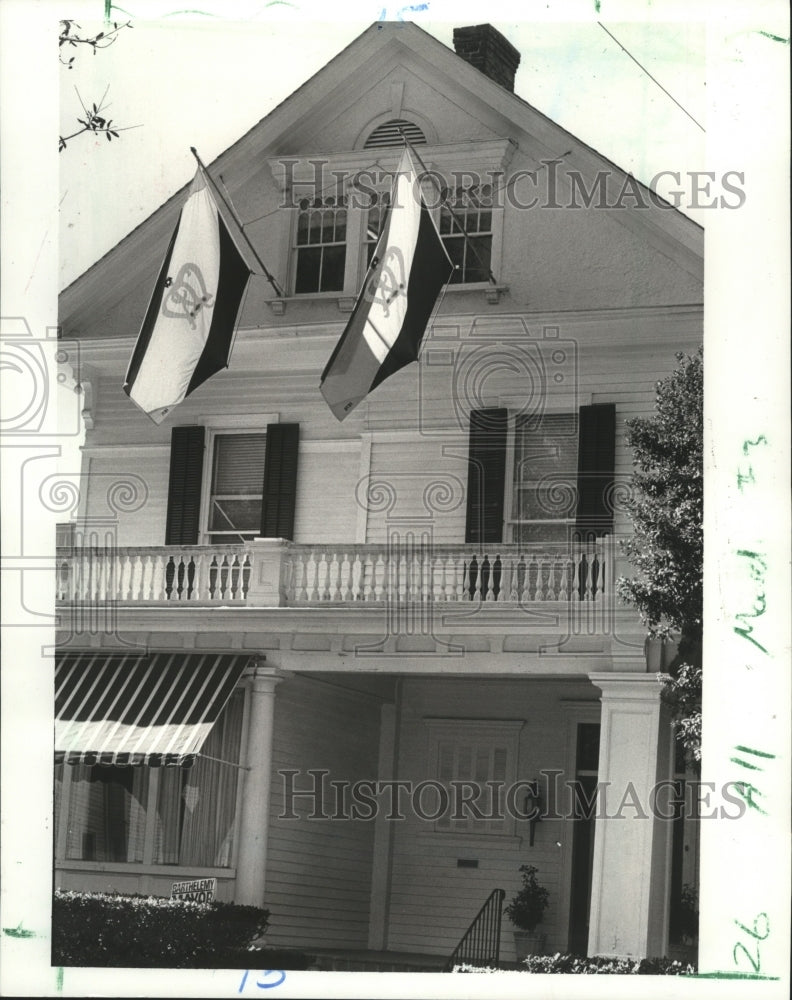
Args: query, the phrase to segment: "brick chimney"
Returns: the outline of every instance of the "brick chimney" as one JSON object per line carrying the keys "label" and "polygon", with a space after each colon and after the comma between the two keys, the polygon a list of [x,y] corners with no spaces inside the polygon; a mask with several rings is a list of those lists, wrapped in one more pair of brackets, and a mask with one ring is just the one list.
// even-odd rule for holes
{"label": "brick chimney", "polygon": [[456,54],[478,69],[498,84],[513,92],[515,76],[521,57],[517,49],[498,31],[489,24],[454,28],[453,39]]}

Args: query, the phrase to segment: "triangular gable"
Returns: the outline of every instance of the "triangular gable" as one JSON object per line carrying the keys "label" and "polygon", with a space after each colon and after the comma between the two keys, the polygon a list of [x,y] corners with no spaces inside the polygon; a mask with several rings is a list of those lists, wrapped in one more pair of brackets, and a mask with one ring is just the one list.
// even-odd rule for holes
{"label": "triangular gable", "polygon": [[[355,148],[384,115],[382,98],[386,92],[390,108],[398,98],[392,86],[400,80],[414,91],[425,89],[422,107],[408,109],[419,119],[442,121],[442,102],[452,103],[470,124],[462,138],[478,141],[497,136],[517,142],[536,166],[563,153],[563,170],[576,170],[590,188],[599,172],[607,172],[611,203],[628,183],[647,194],[649,190],[516,95],[497,84],[415,24],[407,22],[376,22],[209,165],[210,173],[225,175],[232,198],[265,166],[266,159],[276,155],[326,153]],[[135,312],[162,256],[185,195],[186,185],[61,293],[60,311],[63,335],[112,336],[122,332],[106,325],[99,331],[100,317],[111,309]],[[608,214],[699,282],[703,279],[703,234],[701,228],[677,210],[650,205],[646,210],[626,210]],[[430,96],[435,115],[425,113]]]}

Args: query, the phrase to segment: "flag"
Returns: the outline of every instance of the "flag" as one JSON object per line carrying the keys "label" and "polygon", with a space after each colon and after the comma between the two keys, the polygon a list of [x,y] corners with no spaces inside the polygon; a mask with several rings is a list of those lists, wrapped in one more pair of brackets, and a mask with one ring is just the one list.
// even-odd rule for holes
{"label": "flag", "polygon": [[158,425],[171,410],[203,382],[227,366],[240,303],[251,272],[230,235],[203,172],[199,166],[169,245],[126,375],[124,391]]}
{"label": "flag", "polygon": [[409,149],[405,148],[393,186],[390,209],[362,288],[349,321],[322,374],[320,391],[337,419],[342,420],[381,382],[417,358],[425,330],[440,291],[451,275],[453,267],[422,196]]}

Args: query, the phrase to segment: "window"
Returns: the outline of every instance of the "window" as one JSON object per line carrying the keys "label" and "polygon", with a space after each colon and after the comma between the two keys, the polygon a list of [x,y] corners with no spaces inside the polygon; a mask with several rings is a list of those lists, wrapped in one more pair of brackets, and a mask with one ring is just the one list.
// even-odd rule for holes
{"label": "window", "polygon": [[436,832],[452,833],[511,834],[514,828],[514,815],[510,815],[507,791],[516,778],[519,733],[523,721],[453,720],[431,720],[430,725],[430,759],[433,770],[432,778],[445,787],[448,796],[447,807],[440,812],[441,798],[438,792],[435,805],[430,803],[428,794],[423,805],[430,816],[435,808],[440,813],[433,822]]}
{"label": "window", "polygon": [[486,184],[468,188],[459,187],[447,193],[440,210],[438,227],[443,242],[455,269],[450,280],[450,284],[457,284],[488,281],[491,268],[492,244],[492,186]]}
{"label": "window", "polygon": [[232,696],[209,735],[193,768],[93,766],[61,764],[56,766],[55,823],[58,834],[56,857],[60,860],[157,864],[196,867],[231,867],[237,808],[238,768],[229,765],[239,764],[245,691],[238,689]]}
{"label": "window", "polygon": [[304,199],[300,202],[296,236],[295,294],[337,291],[343,291],[346,256],[347,222],[347,211],[344,198],[330,197],[312,199]]}
{"label": "window", "polygon": [[519,542],[524,544],[567,542],[573,529],[583,539],[613,532],[613,492],[615,453],[615,405],[604,403],[580,407],[577,413],[510,414],[504,406],[473,410],[470,415],[466,542],[481,543]]}
{"label": "window", "polygon": [[213,435],[212,471],[207,516],[207,531],[210,544],[235,543],[255,538],[260,532],[266,446],[266,433],[223,433]]}
{"label": "window", "polygon": [[171,438],[170,471],[165,540],[165,545],[238,544],[259,536],[293,539],[299,442],[299,424],[268,423],[265,430],[209,430],[202,426],[173,427]]}
{"label": "window", "polygon": [[511,541],[528,542],[566,541],[575,523],[578,453],[577,414],[551,414],[534,417],[517,417],[514,428],[514,453],[511,510],[508,520]]}

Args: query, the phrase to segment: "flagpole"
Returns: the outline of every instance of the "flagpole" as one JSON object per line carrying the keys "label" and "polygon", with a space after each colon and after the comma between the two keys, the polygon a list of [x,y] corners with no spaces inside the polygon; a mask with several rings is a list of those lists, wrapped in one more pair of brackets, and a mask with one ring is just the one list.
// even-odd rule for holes
{"label": "flagpole", "polygon": [[272,274],[267,269],[245,231],[241,220],[228,199],[224,196],[204,165],[195,148],[191,146],[190,149],[197,162],[199,167],[233,218],[261,270],[279,297],[283,297],[283,293]]}
{"label": "flagpole", "polygon": [[[445,206],[473,252],[481,265],[485,264],[464,226],[450,205],[446,204]],[[414,154],[425,174],[429,176],[434,180],[433,173],[427,168],[420,155],[407,138],[403,130],[399,126],[399,131],[405,143],[405,146]],[[496,280],[489,266],[487,265],[488,279],[493,285],[497,285]]]}

